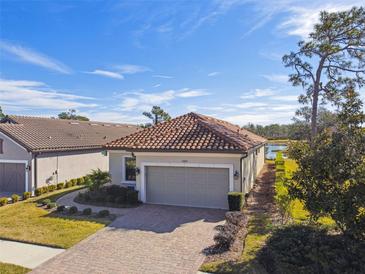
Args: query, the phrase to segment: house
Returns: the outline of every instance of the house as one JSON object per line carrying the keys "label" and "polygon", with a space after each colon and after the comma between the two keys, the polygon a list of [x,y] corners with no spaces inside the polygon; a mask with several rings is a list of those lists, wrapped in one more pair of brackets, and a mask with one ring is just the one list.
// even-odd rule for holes
{"label": "house", "polygon": [[143,202],[160,204],[186,206],[216,208],[228,208],[227,195],[228,191],[238,191],[246,193],[252,188],[254,181],[264,164],[264,154],[266,139],[230,123],[196,113],[189,113],[171,120],[137,132],[109,143],[106,146],[109,156],[109,169],[112,177],[113,183],[135,187],[139,192],[140,198]]}
{"label": "house", "polygon": [[36,188],[48,184],[54,184],[86,175],[93,169],[99,168],[103,170],[109,170],[108,158],[103,145],[111,141],[137,131],[138,127],[131,125],[86,121],[64,120],[48,118],[9,116],[0,126],[0,192],[14,192],[21,193],[25,191],[32,191]]}

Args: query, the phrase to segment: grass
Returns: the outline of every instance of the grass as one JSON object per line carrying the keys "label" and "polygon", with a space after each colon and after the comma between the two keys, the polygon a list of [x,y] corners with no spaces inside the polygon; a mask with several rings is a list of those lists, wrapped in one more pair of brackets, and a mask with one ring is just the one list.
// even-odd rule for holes
{"label": "grass", "polygon": [[105,222],[98,222],[94,220],[87,220],[73,219],[71,216],[66,218],[57,216],[42,208],[37,206],[37,202],[47,198],[54,200],[64,195],[80,188],[81,187],[72,187],[74,188],[60,190],[14,204],[11,204],[0,208],[0,238],[46,245],[64,248],[68,248],[72,246],[105,226]]}
{"label": "grass", "polygon": [[27,268],[26,268],[16,265],[5,263],[0,262],[0,273],[3,274],[23,274],[27,273],[32,270]]}

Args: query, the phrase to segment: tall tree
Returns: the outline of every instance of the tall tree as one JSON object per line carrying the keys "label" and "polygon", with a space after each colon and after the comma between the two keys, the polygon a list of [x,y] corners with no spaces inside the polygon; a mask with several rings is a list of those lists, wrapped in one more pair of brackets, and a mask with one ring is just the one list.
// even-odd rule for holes
{"label": "tall tree", "polygon": [[171,116],[161,108],[158,106],[153,106],[151,111],[149,112],[143,112],[143,115],[152,120],[152,124],[149,123],[146,124],[145,127],[148,127],[152,125],[155,125],[161,122],[170,120],[171,118]]}
{"label": "tall tree", "polygon": [[58,116],[59,119],[74,120],[85,121],[89,121],[89,118],[85,117],[86,116],[77,115],[75,109],[70,109],[66,112],[61,112]]}
{"label": "tall tree", "polygon": [[4,119],[5,117],[6,119],[6,116],[3,112],[1,106],[0,107],[0,121]]}
{"label": "tall tree", "polygon": [[338,102],[340,95],[339,90],[343,90],[343,87],[350,84],[354,86],[362,87],[365,82],[364,78],[365,68],[365,9],[355,7],[348,11],[331,13],[324,11],[320,13],[320,22],[314,26],[314,31],[309,35],[309,39],[298,43],[299,50],[283,56],[283,62],[285,66],[293,69],[294,73],[289,76],[289,81],[295,86],[301,86],[306,90],[306,94],[300,96],[300,103],[311,103],[311,138],[313,139],[317,132],[317,122],[318,106],[320,98],[324,101]]}

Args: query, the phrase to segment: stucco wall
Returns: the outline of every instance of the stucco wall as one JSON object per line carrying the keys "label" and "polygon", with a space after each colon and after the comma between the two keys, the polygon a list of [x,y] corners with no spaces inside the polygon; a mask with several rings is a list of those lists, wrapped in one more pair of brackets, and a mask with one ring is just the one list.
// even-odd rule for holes
{"label": "stucco wall", "polygon": [[37,183],[39,187],[48,183],[54,184],[83,176],[89,173],[91,170],[99,168],[105,171],[109,171],[109,157],[102,154],[102,149],[97,151],[89,152],[83,151],[52,153],[45,153],[37,156]]}
{"label": "stucco wall", "polygon": [[[3,152],[0,156],[0,160],[4,160],[4,161],[8,160],[13,161],[27,161],[27,165],[31,165],[31,161],[32,157],[30,153],[24,148],[15,142],[7,136],[4,134],[0,132],[0,137],[3,141]],[[28,190],[31,191],[32,175],[31,171],[27,171],[28,176]]]}
{"label": "stucco wall", "polygon": [[109,171],[111,175],[113,184],[123,184],[127,183],[125,180],[125,176],[124,172],[125,172],[124,166],[124,162],[123,157],[127,156],[131,156],[131,153],[130,153],[123,151],[108,151],[109,159]]}

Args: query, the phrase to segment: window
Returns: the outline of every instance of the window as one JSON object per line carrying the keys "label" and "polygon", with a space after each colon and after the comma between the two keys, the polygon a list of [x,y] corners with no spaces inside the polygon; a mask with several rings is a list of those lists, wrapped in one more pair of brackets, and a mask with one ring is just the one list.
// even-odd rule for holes
{"label": "window", "polygon": [[127,157],[123,158],[126,160],[124,162],[125,166],[125,181],[136,181],[136,159],[133,157]]}
{"label": "window", "polygon": [[3,154],[3,139],[0,139],[0,154]]}

